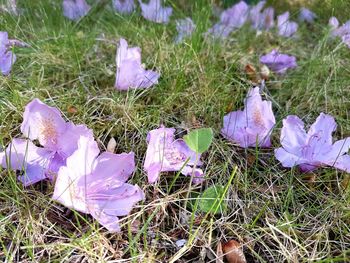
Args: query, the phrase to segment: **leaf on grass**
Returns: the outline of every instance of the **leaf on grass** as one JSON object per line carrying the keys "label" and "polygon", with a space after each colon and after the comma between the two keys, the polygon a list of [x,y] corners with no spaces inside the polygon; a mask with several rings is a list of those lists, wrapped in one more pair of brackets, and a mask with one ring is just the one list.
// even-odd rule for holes
{"label": "leaf on grass", "polygon": [[107,145],[107,152],[115,153],[114,152],[117,145],[117,142],[116,141],[112,136]]}
{"label": "leaf on grass", "polygon": [[250,64],[246,64],[245,69],[245,71],[249,79],[253,82],[257,84],[258,82],[259,84],[260,79],[254,66]]}
{"label": "leaf on grass", "polygon": [[235,240],[231,240],[227,242],[222,244],[222,249],[228,263],[245,263],[247,262],[240,244],[236,241]]}
{"label": "leaf on grass", "polygon": [[213,132],[211,128],[200,128],[202,129],[197,129],[192,131],[186,135],[184,136],[184,140],[190,149],[194,151],[199,154],[203,153],[204,152],[208,149],[212,142],[213,136]]}
{"label": "leaf on grass", "polygon": [[225,190],[223,186],[212,186],[204,191],[200,198],[199,203],[199,209],[204,212],[207,213],[219,214],[226,210],[227,207],[225,202],[223,200],[220,205],[220,200]]}

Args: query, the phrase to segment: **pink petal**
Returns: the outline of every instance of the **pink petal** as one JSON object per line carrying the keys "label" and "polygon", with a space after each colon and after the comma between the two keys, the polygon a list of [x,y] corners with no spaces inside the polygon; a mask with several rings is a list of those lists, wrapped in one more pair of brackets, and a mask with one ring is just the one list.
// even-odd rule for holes
{"label": "pink petal", "polygon": [[57,148],[58,139],[66,130],[66,123],[61,116],[60,112],[56,108],[48,106],[40,101],[39,99],[34,99],[25,107],[25,111],[23,115],[23,121],[21,126],[21,130],[23,134],[32,140],[38,139],[41,145],[47,148],[54,150]]}
{"label": "pink petal", "polygon": [[15,170],[24,171],[24,175],[20,176],[19,179],[25,187],[47,178],[46,172],[49,165],[51,156],[51,152],[43,148],[36,147],[32,142],[22,139],[13,139],[12,143],[8,146],[5,152],[0,153],[0,161],[2,167]]}

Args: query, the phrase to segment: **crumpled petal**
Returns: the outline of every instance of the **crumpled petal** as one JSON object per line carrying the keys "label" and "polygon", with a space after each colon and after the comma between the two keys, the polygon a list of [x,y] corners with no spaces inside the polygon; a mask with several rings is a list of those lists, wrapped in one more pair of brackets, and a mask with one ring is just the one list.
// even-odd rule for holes
{"label": "crumpled petal", "polygon": [[46,173],[48,165],[49,167],[51,156],[51,152],[43,148],[38,147],[34,145],[31,141],[24,139],[13,139],[12,143],[8,146],[4,152],[0,153],[0,163],[2,167],[15,170],[23,171],[25,173],[18,179],[23,183],[24,187],[47,178],[47,174]]}
{"label": "crumpled petal", "polygon": [[[184,175],[188,175],[188,169],[192,170],[194,165],[199,166],[203,164],[200,161],[200,155],[197,156],[195,152],[190,149],[182,139],[177,140],[176,141],[174,137],[175,129],[171,128],[166,128],[162,126],[158,129],[156,129],[149,132],[147,138],[148,145],[144,165],[144,169],[147,173],[149,183],[153,183],[157,181],[161,172],[170,171],[181,171]],[[183,166],[187,160],[186,166]]]}
{"label": "crumpled petal", "polygon": [[113,6],[116,11],[123,14],[129,14],[133,12],[135,8],[135,4],[134,0],[113,0]]}
{"label": "crumpled petal", "polygon": [[85,0],[63,0],[63,15],[71,20],[75,21],[86,15],[90,10],[91,7],[87,4]]}
{"label": "crumpled petal", "polygon": [[128,48],[128,45],[125,39],[120,39],[120,44],[117,51],[116,62],[117,66],[116,79],[115,87],[119,90],[124,90],[142,88],[148,88],[153,85],[158,83],[159,73],[149,70],[145,70],[141,64],[141,53],[140,48]]}
{"label": "crumpled petal", "polygon": [[275,124],[275,118],[272,110],[272,106],[271,102],[262,100],[259,90],[259,86],[250,90],[247,95],[245,103],[245,109],[242,111],[238,111],[232,112],[224,116],[224,125],[221,132],[224,137],[238,144],[243,148],[252,147],[256,147],[257,143],[261,147],[271,147],[270,136],[271,132]]}
{"label": "crumpled petal", "polygon": [[169,21],[173,11],[171,7],[163,7],[161,3],[161,0],[150,0],[148,4],[143,3],[142,0],[139,0],[140,5],[142,12],[142,16],[146,19],[153,22],[159,23],[163,23],[167,24]]}
{"label": "crumpled petal", "polygon": [[288,69],[292,69],[297,67],[296,59],[294,56],[290,56],[286,54],[279,53],[276,49],[274,49],[269,53],[260,57],[260,62],[265,65],[270,69],[275,72],[279,74],[285,74]]}
{"label": "crumpled petal", "polygon": [[299,21],[304,22],[313,23],[315,18],[317,17],[315,13],[310,10],[306,8],[302,7],[299,14]]}
{"label": "crumpled petal", "polygon": [[289,21],[289,13],[288,11],[278,16],[277,19],[278,32],[280,36],[288,37],[292,37],[296,32],[298,28],[298,24],[295,22]]}

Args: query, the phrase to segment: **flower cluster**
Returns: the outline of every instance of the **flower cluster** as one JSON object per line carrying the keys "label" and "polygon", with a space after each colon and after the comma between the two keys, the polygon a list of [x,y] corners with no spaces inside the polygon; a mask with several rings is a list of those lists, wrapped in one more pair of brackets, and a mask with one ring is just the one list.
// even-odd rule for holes
{"label": "flower cluster", "polygon": [[[26,187],[42,180],[50,180],[54,185],[53,199],[72,209],[89,214],[103,226],[114,233],[120,231],[119,217],[128,215],[136,204],[145,199],[145,194],[139,186],[127,183],[136,169],[134,152],[116,154],[109,152],[101,152],[91,130],[84,124],[77,125],[64,119],[58,109],[47,105],[38,99],[33,99],[25,108],[21,127],[22,137],[13,139],[4,151],[0,152],[0,165],[4,168],[19,171],[18,180]],[[299,166],[301,171],[312,171],[318,168],[327,166],[350,172],[350,157],[348,153],[350,146],[350,138],[339,140],[333,143],[332,134],[336,129],[336,123],[332,116],[322,113],[306,133],[303,121],[297,116],[291,115],[284,118],[280,138],[281,147],[274,150],[275,157],[285,167]],[[149,184],[157,183],[162,172],[179,172],[192,178],[192,183],[202,183],[204,178],[201,155],[191,150],[184,140],[176,137],[176,129],[162,126],[148,132],[147,149],[143,168],[147,175]],[[243,109],[231,112],[224,116],[221,134],[228,140],[244,148],[253,147],[272,148],[271,135],[276,123],[271,101],[263,100],[260,88],[256,87],[249,90],[245,100]],[[277,24],[277,33],[283,37],[292,37],[296,35],[299,25],[290,19],[289,11],[279,15],[275,24],[273,7],[264,8],[267,2],[263,1],[252,7],[241,1],[221,13],[220,20],[210,28],[206,34],[219,38],[227,38],[231,32],[242,27],[248,21],[257,32],[272,30]],[[141,60],[141,49],[137,47],[129,47],[127,41],[121,37],[117,50],[115,89],[122,90],[149,88],[158,83],[161,74],[152,70],[146,70]],[[280,76],[289,70],[297,67],[296,58],[273,49],[270,53],[261,56],[259,61]],[[161,0],[150,0],[147,4],[138,0],[144,18],[155,23],[168,23],[173,11],[171,7],[164,7]],[[23,42],[8,39],[8,32],[0,32],[0,70],[3,75],[8,75],[16,59],[15,55],[10,49],[14,46],[27,46]],[[63,0],[63,15],[76,22],[89,12],[90,7],[85,0]],[[176,21],[177,36],[174,42],[179,43],[190,37],[196,29],[195,23],[188,17]],[[350,47],[350,20],[340,27],[337,18],[332,17],[329,22],[332,37],[341,37],[343,42]],[[135,11],[135,0],[113,0],[113,6],[118,13],[129,14]],[[316,14],[305,8],[301,8],[298,21],[311,23],[317,18]]]}

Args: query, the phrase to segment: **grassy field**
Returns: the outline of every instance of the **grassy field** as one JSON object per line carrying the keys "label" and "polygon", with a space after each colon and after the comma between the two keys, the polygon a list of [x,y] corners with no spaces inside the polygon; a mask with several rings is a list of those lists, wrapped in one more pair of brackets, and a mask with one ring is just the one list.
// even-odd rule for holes
{"label": "grassy field", "polygon": [[[93,130],[102,150],[113,136],[117,142],[117,153],[135,151],[137,169],[130,181],[141,186],[146,193],[146,201],[138,205],[129,216],[122,219],[122,233],[110,234],[89,216],[72,211],[51,200],[53,185],[45,181],[25,189],[16,179],[16,172],[0,169],[0,261],[29,262],[167,262],[178,257],[177,262],[215,262],[217,242],[235,239],[241,243],[248,262],[350,262],[350,175],[330,168],[303,175],[296,169],[283,169],[274,157],[272,149],[240,149],[219,135],[223,117],[227,112],[241,108],[247,91],[253,84],[245,70],[245,65],[250,64],[259,69],[259,56],[275,48],[297,57],[298,68],[283,76],[271,75],[266,84],[265,97],[272,100],[277,124],[272,136],[273,146],[278,147],[282,119],[289,114],[297,114],[310,126],[321,111],[332,114],[338,123],[336,138],[350,137],[350,50],[338,40],[329,40],[328,18],[334,14],[342,23],[349,19],[350,4],[347,0],[311,1],[308,6],[320,17],[314,25],[300,24],[297,39],[279,38],[275,31],[258,34],[247,25],[233,33],[226,41],[204,40],[203,35],[216,19],[213,15],[211,0],[185,1],[167,1],[175,10],[169,25],[159,25],[142,19],[139,10],[130,16],[122,16],[114,12],[109,3],[104,7],[95,6],[89,15],[77,23],[69,21],[62,16],[61,1],[18,1],[23,14],[17,17],[0,13],[1,31],[8,31],[10,38],[16,38],[29,44],[30,48],[13,48],[18,58],[9,77],[0,77],[0,145],[5,147],[12,138],[21,136],[20,126],[25,105],[34,98],[39,98],[49,105],[58,107],[66,118],[77,124],[84,123]],[[206,180],[202,185],[190,187],[188,177],[179,176],[170,188],[176,173],[163,173],[160,182],[149,186],[142,167],[147,145],[146,138],[147,132],[161,125],[177,128],[179,136],[196,127],[212,127],[215,134],[214,143],[203,157]],[[162,73],[159,84],[147,90],[120,92],[114,89],[116,45],[120,37],[126,38],[130,45],[142,47],[142,59],[146,66]],[[213,185],[227,186],[226,210],[217,215],[205,214],[192,204],[198,193]],[[191,16],[197,25],[197,30],[192,38],[179,45],[173,44],[176,33],[174,19]],[[299,1],[277,1],[271,4],[277,8],[278,15],[288,9],[296,20]],[[186,249],[180,250],[175,242],[181,239],[189,240]]]}

